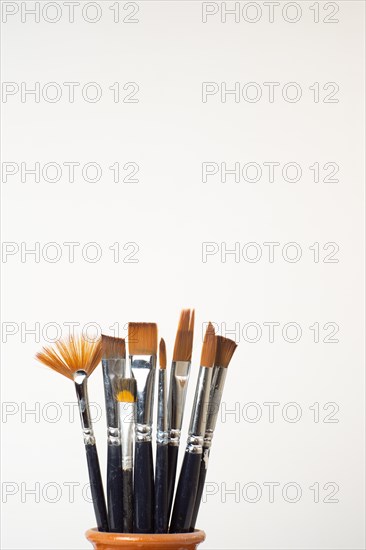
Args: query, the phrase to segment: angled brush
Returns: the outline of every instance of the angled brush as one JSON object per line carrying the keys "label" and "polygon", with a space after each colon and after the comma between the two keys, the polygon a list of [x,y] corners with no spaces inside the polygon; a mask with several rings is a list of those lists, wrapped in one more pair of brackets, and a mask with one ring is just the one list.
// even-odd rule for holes
{"label": "angled brush", "polygon": [[154,528],[154,479],[152,449],[152,431],[153,397],[157,352],[157,325],[153,323],[129,323],[128,331],[129,354],[131,370],[137,385],[137,408],[135,434],[134,494],[134,533],[152,533]]}
{"label": "angled brush", "polygon": [[102,362],[107,424],[107,496],[109,527],[111,532],[122,532],[123,528],[123,521],[122,500],[123,496],[122,463],[122,454],[118,415],[115,387],[122,378],[122,374],[125,367],[126,357],[125,343],[124,339],[102,335]]}
{"label": "angled brush", "polygon": [[87,379],[99,363],[101,359],[101,342],[89,342],[82,338],[70,337],[70,338],[56,342],[54,347],[46,347],[35,357],[41,362],[52,369],[68,378],[74,382],[78,402],[87,461],[93,503],[98,530],[103,531],[108,531],[108,523],[106,506],[96,444],[91,421],[87,387]]}
{"label": "angled brush", "polygon": [[195,527],[200,505],[206,477],[213,436],[216,424],[228,367],[237,346],[236,342],[221,336],[217,336],[217,344],[214,369],[212,378],[206,426],[205,435],[203,445],[203,451],[200,468],[200,474],[196,498],[191,521],[191,532]]}
{"label": "angled brush", "polygon": [[205,432],[206,423],[213,368],[216,352],[216,339],[213,325],[209,322],[206,332],[203,344],[199,371],[193,408],[190,423],[188,440],[175,498],[170,528],[170,532],[175,533],[182,533],[189,532],[191,524],[193,509],[197,492],[200,470],[200,466],[203,449],[203,440]]}
{"label": "angled brush", "polygon": [[[133,449],[135,422],[136,416],[136,393],[137,395],[136,380],[132,376],[124,378],[118,382],[116,389],[116,397],[118,404],[118,408],[122,448],[122,465],[123,487],[123,499],[122,503],[123,513],[123,524],[121,532],[128,533],[133,533]],[[124,376],[129,375],[125,371]]]}
{"label": "angled brush", "polygon": [[161,338],[159,346],[159,366],[158,393],[157,427],[156,442],[155,486],[155,533],[166,533],[168,525],[168,429],[167,406],[166,353],[166,348],[165,341]]}
{"label": "angled brush", "polygon": [[181,312],[176,336],[173,354],[173,359],[171,368],[168,405],[169,431],[168,460],[168,517],[170,517],[175,484],[177,463],[185,403],[190,371],[192,351],[195,314],[194,310],[185,309]]}

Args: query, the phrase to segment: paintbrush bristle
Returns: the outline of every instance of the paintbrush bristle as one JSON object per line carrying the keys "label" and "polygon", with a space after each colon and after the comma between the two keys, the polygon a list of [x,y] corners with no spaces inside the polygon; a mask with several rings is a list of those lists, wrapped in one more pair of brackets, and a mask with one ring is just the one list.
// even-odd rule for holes
{"label": "paintbrush bristle", "polygon": [[128,328],[129,355],[157,355],[157,325],[154,323],[129,323]]}
{"label": "paintbrush bristle", "polygon": [[102,359],[120,359],[125,357],[126,349],[125,345],[125,341],[123,338],[119,338],[108,336],[102,334]]}
{"label": "paintbrush bristle", "polygon": [[194,324],[195,314],[194,310],[186,309],[181,311],[175,342],[173,354],[173,361],[191,361],[193,341]]}
{"label": "paintbrush bristle", "polygon": [[237,347],[236,342],[230,339],[221,336],[217,336],[216,339],[217,343],[215,361],[215,366],[218,366],[227,368]]}
{"label": "paintbrush bristle", "polygon": [[126,379],[119,380],[116,386],[116,400],[120,402],[128,403],[132,403],[136,402],[137,389],[136,380],[133,378],[128,378]]}
{"label": "paintbrush bristle", "polygon": [[86,340],[82,337],[76,337],[70,336],[69,338],[57,341],[53,347],[44,347],[42,351],[37,353],[36,357],[40,362],[70,379],[73,379],[73,374],[78,370],[83,370],[89,376],[97,366],[101,360],[102,349],[101,348],[101,339],[91,342]]}
{"label": "paintbrush bristle", "polygon": [[166,369],[167,360],[166,355],[166,346],[165,342],[163,338],[161,338],[159,346],[159,361],[160,369]]}
{"label": "paintbrush bristle", "polygon": [[214,364],[216,352],[216,340],[215,331],[212,323],[209,323],[205,335],[202,349],[200,365],[209,368],[213,366]]}

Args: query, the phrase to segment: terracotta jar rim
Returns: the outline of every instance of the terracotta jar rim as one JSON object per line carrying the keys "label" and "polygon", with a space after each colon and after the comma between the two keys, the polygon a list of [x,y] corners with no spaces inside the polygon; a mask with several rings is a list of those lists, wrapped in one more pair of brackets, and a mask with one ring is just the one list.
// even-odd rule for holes
{"label": "terracotta jar rim", "polygon": [[123,542],[142,543],[150,541],[164,546],[164,544],[169,545],[174,542],[198,544],[204,541],[206,537],[205,532],[201,530],[196,530],[193,532],[187,533],[165,534],[147,534],[125,533],[111,533],[101,532],[94,528],[88,530],[85,534],[87,539],[93,542],[108,542],[109,545],[117,545]]}

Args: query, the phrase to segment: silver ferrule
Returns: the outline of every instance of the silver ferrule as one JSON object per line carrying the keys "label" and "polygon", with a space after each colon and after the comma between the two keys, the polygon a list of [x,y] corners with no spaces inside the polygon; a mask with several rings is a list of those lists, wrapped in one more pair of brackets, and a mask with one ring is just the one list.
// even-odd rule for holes
{"label": "silver ferrule", "polygon": [[102,359],[102,365],[104,386],[106,409],[106,413],[108,432],[108,443],[116,444],[115,438],[119,436],[118,423],[118,414],[117,405],[115,397],[117,382],[122,379],[122,374],[125,369],[125,358],[120,358],[118,359]]}
{"label": "silver ferrule", "polygon": [[191,365],[190,361],[173,361],[171,370],[168,403],[168,415],[169,433],[170,445],[179,446],[186,396]]}
{"label": "silver ferrule", "polygon": [[151,424],[142,424],[136,423],[135,428],[135,433],[136,441],[141,442],[151,442],[152,440],[152,428]]}
{"label": "silver ferrule", "polygon": [[167,392],[166,369],[159,369],[158,386],[158,399],[157,422],[157,427],[156,440],[157,444],[162,445],[168,444],[168,433]]}
{"label": "silver ferrule", "polygon": [[134,433],[136,413],[136,403],[132,402],[118,402],[118,408],[120,427],[122,451],[122,470],[131,470],[133,467],[133,455]]}
{"label": "silver ferrule", "polygon": [[204,448],[209,449],[212,444],[212,440],[218,416],[220,406],[227,373],[227,368],[215,366],[212,378],[210,394],[209,403],[204,441]]}
{"label": "silver ferrule", "polygon": [[[130,360],[132,373],[136,381],[137,391],[137,399],[136,428],[138,425],[150,427],[150,433],[152,423],[153,413],[154,385],[156,365],[156,356],[130,356]],[[144,431],[145,427],[142,427],[140,431]]]}
{"label": "silver ferrule", "polygon": [[84,441],[84,445],[95,445],[95,437],[93,431],[91,419],[87,388],[87,374],[84,370],[79,370],[74,373],[73,377],[77,398],[81,422]]}
{"label": "silver ferrule", "polygon": [[193,453],[198,454],[202,454],[203,441],[205,432],[211,384],[213,369],[200,366],[199,371],[192,413],[189,430],[189,435],[187,443],[187,451]]}

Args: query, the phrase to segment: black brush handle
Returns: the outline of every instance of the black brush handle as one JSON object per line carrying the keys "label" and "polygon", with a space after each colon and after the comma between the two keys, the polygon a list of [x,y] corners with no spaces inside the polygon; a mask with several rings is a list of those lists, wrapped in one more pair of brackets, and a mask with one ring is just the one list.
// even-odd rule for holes
{"label": "black brush handle", "polygon": [[134,533],[153,533],[154,523],[153,519],[154,503],[154,477],[153,468],[152,445],[150,441],[136,441],[135,446],[134,485]]}
{"label": "black brush handle", "polygon": [[85,445],[91,491],[94,509],[98,530],[101,531],[108,532],[109,530],[107,515],[107,511],[100,468],[96,445],[94,444]]}
{"label": "black brush handle", "polygon": [[191,524],[191,520],[197,492],[202,454],[197,454],[186,451],[177,488],[174,505],[170,529],[170,533],[184,533],[189,532]]}
{"label": "black brush handle", "polygon": [[123,491],[122,468],[122,458],[121,445],[114,445],[108,444],[107,469],[107,491],[108,513],[109,527],[111,532],[121,533],[123,529],[123,514],[122,507]]}
{"label": "black brush handle", "polygon": [[155,487],[155,533],[166,533],[168,525],[168,444],[157,444],[156,453]]}
{"label": "black brush handle", "polygon": [[123,470],[123,531],[121,532],[128,533],[133,533],[133,509],[134,505],[133,498],[133,473],[131,468],[127,470]]}
{"label": "black brush handle", "polygon": [[170,517],[172,506],[174,493],[176,474],[178,457],[179,447],[174,445],[169,444],[168,447],[168,517]]}
{"label": "black brush handle", "polygon": [[199,479],[196,497],[192,517],[191,522],[191,526],[190,531],[194,531],[201,502],[207,472],[209,451],[207,449],[206,454],[202,455],[200,467]]}

